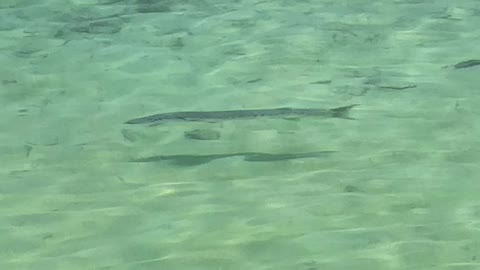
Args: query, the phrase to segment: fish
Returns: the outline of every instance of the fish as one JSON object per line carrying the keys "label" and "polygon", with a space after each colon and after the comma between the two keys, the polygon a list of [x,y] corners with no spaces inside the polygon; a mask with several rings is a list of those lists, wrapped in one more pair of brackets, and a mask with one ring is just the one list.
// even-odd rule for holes
{"label": "fish", "polygon": [[332,118],[355,119],[349,116],[349,113],[352,108],[360,104],[354,104],[346,106],[329,109],[318,109],[292,108],[288,107],[269,109],[241,110],[209,111],[187,111],[179,112],[161,113],[132,119],[125,122],[125,124],[142,124],[157,125],[169,121],[202,121],[211,122],[229,120],[259,118],[261,117],[266,118],[282,118],[292,120],[300,117],[311,116],[328,118]]}
{"label": "fish", "polygon": [[315,151],[317,152],[295,153],[272,153],[250,152],[245,152],[226,154],[191,155],[161,155],[139,158],[130,160],[130,162],[137,163],[164,162],[169,162],[179,166],[194,166],[208,163],[214,160],[235,157],[242,157],[245,162],[273,162],[309,158],[320,158],[335,153],[335,151]]}
{"label": "fish", "polygon": [[460,69],[472,67],[480,65],[480,60],[476,59],[470,59],[472,60],[468,60],[455,64],[454,67],[456,69]]}

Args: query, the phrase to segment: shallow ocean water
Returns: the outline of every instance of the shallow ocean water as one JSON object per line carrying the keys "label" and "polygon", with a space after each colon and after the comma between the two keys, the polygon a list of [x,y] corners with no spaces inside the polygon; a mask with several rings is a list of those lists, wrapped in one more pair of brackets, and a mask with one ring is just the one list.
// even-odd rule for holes
{"label": "shallow ocean water", "polygon": [[[475,1],[392,1],[353,1],[346,3],[335,1],[188,1],[90,0],[61,1],[3,0],[0,4],[0,98],[3,114],[0,124],[0,265],[2,269],[343,269],[478,269],[480,252],[480,202],[478,198],[480,167],[480,133],[478,88],[480,67],[454,68],[457,63],[480,58],[479,6]],[[286,107],[327,109],[359,103],[350,113],[354,120],[316,117],[289,119],[263,117],[243,120],[209,121],[175,121],[156,126],[123,124],[127,120],[151,114],[169,112],[262,109]],[[153,157],[152,162],[131,162]]]}

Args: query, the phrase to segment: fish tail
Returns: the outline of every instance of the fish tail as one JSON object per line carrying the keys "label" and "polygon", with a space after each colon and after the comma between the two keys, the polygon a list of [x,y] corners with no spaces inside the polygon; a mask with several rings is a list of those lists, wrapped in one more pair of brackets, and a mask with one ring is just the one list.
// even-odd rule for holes
{"label": "fish tail", "polygon": [[354,107],[358,106],[360,104],[351,104],[353,105],[346,106],[330,109],[331,114],[332,112],[332,117],[338,118],[349,119],[356,119],[349,116],[350,110]]}

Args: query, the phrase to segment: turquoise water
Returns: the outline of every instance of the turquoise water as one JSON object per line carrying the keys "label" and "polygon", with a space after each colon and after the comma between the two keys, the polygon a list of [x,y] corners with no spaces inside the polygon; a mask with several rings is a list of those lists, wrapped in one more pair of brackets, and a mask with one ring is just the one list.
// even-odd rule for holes
{"label": "turquoise water", "polygon": [[[479,65],[456,69],[454,64],[480,58],[480,7],[476,1],[246,1],[48,0],[1,0],[0,5],[0,101],[3,113],[0,122],[0,269],[212,269],[216,270],[273,269],[317,270],[330,269],[480,269],[480,132]],[[353,120],[327,117],[259,117],[245,120],[173,121],[156,126],[123,124],[127,120],[151,114],[168,112],[267,109],[286,107],[327,109],[359,103],[349,112]]]}

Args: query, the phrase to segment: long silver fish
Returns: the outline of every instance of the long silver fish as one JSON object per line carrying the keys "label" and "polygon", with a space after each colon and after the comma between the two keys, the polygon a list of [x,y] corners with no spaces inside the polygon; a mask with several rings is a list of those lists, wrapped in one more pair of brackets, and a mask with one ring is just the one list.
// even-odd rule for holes
{"label": "long silver fish", "polygon": [[163,113],[132,119],[125,122],[127,124],[145,124],[156,125],[168,121],[215,121],[241,119],[264,117],[272,117],[290,119],[307,116],[334,118],[354,119],[349,116],[349,110],[359,104],[354,104],[347,106],[330,109],[315,109],[283,108],[268,109],[248,110],[211,111],[193,111],[179,112]]}

